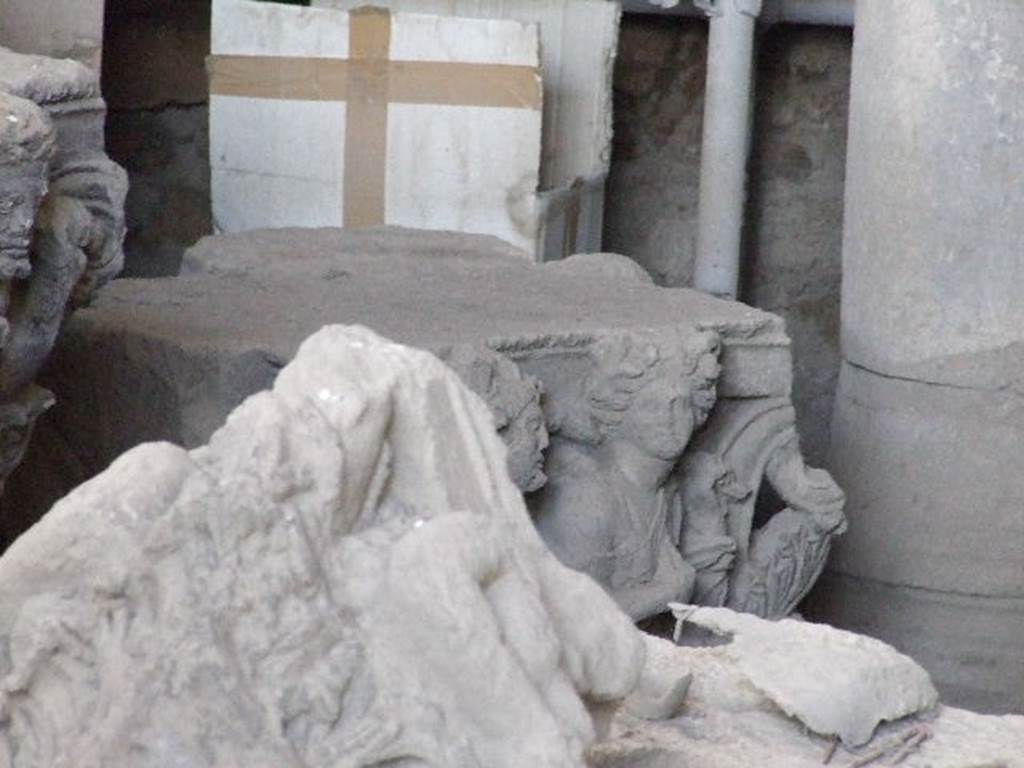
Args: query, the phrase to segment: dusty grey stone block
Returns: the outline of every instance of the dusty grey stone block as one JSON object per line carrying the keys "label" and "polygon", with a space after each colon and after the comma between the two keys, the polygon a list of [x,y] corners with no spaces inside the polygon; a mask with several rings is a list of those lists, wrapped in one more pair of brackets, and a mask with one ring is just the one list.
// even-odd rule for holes
{"label": "dusty grey stone block", "polygon": [[699,627],[728,638],[727,652],[733,656],[738,670],[763,694],[788,715],[795,718],[819,735],[839,737],[846,746],[859,747],[871,740],[879,724],[931,710],[938,704],[938,695],[926,671],[908,657],[880,641],[823,625],[789,619],[772,622],[720,608],[672,605],[677,622],[676,635],[684,635],[689,626]]}

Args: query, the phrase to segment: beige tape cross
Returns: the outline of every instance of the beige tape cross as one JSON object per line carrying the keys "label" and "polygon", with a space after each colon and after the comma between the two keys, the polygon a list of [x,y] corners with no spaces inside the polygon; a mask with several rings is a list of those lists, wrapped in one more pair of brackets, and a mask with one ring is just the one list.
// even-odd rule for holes
{"label": "beige tape cross", "polygon": [[385,223],[388,104],[405,103],[541,109],[542,97],[539,73],[536,67],[514,65],[390,60],[391,16],[387,8],[363,7],[349,13],[349,59],[214,55],[207,59],[211,94],[255,98],[346,102],[346,138],[344,152],[344,198],[342,219],[345,227],[366,227]]}

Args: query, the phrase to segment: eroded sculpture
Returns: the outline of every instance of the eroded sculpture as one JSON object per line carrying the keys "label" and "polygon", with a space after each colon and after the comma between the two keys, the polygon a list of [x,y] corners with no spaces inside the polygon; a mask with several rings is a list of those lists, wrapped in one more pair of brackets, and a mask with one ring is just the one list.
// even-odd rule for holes
{"label": "eroded sculpture", "polygon": [[75,62],[19,54],[0,48],[0,265],[0,441],[0,494],[5,480],[23,457],[36,418],[54,402],[49,392],[33,383],[55,342],[67,311],[88,303],[93,292],[121,270],[126,174],[102,152],[102,107],[96,75]]}
{"label": "eroded sculpture", "polygon": [[718,345],[716,334],[698,332],[689,337],[672,334],[620,334],[597,339],[589,349],[590,370],[579,382],[577,392],[554,400],[551,411],[552,444],[549,453],[549,482],[534,503],[535,520],[543,538],[562,560],[603,584],[630,615],[640,619],[663,611],[670,600],[688,599],[694,585],[694,569],[681,555],[669,532],[676,526],[675,499],[666,485],[694,430],[704,423],[714,403]]}
{"label": "eroded sculpture", "polygon": [[499,768],[583,766],[583,752],[596,736],[587,707],[624,698],[637,686],[646,653],[640,634],[594,582],[560,564],[543,545],[505,468],[505,454],[485,405],[430,353],[389,343],[365,329],[334,326],[311,336],[269,390],[248,398],[205,446],[189,451],[164,442],[140,445],[59,503],[0,558],[0,759],[16,765],[135,766],[316,766],[423,765]]}

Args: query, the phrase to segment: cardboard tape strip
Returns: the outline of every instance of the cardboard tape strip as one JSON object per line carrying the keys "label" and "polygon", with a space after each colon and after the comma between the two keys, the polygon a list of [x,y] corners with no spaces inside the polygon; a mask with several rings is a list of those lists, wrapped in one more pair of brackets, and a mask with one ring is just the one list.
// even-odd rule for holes
{"label": "cardboard tape strip", "polygon": [[[389,103],[424,104],[540,109],[542,104],[540,82],[536,68],[527,66],[488,64],[415,61],[389,61]],[[352,72],[365,68],[366,64],[345,59],[215,55],[208,58],[211,94],[268,99],[291,99],[305,101],[348,101]]]}
{"label": "cardboard tape strip", "polygon": [[386,205],[386,190],[387,132],[390,74],[388,68],[391,32],[391,19],[389,10],[365,6],[350,13],[349,34],[349,60],[360,65],[351,70],[346,111],[346,120],[343,194],[343,223],[345,227],[368,227],[385,223]]}

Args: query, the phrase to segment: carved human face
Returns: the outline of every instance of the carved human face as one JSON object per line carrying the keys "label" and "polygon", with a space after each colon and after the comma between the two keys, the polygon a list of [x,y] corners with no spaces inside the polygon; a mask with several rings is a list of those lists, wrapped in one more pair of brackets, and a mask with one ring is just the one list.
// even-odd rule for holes
{"label": "carved human face", "polygon": [[632,442],[651,456],[667,461],[673,460],[682,454],[695,426],[690,398],[690,387],[681,365],[669,360],[659,365],[657,370],[650,374],[652,378],[636,395],[624,417],[623,428]]}
{"label": "carved human face", "polygon": [[507,462],[510,476],[522,492],[529,492],[537,490],[548,480],[543,470],[544,460],[544,451],[550,442],[543,413],[540,406],[538,393],[534,390],[531,396],[525,402],[522,409],[500,433],[508,448],[508,457]]}
{"label": "carved human face", "polygon": [[24,277],[29,270],[28,262],[34,223],[37,212],[46,188],[45,166],[40,163],[31,163],[11,170],[15,172],[0,175],[0,269],[5,277]]}
{"label": "carved human face", "polygon": [[650,373],[646,384],[636,395],[624,417],[623,427],[634,444],[652,456],[665,461],[674,461],[682,454],[695,429],[703,423],[714,402],[718,365],[714,355],[703,355],[696,371],[689,370],[682,355],[673,355],[661,360]]}

